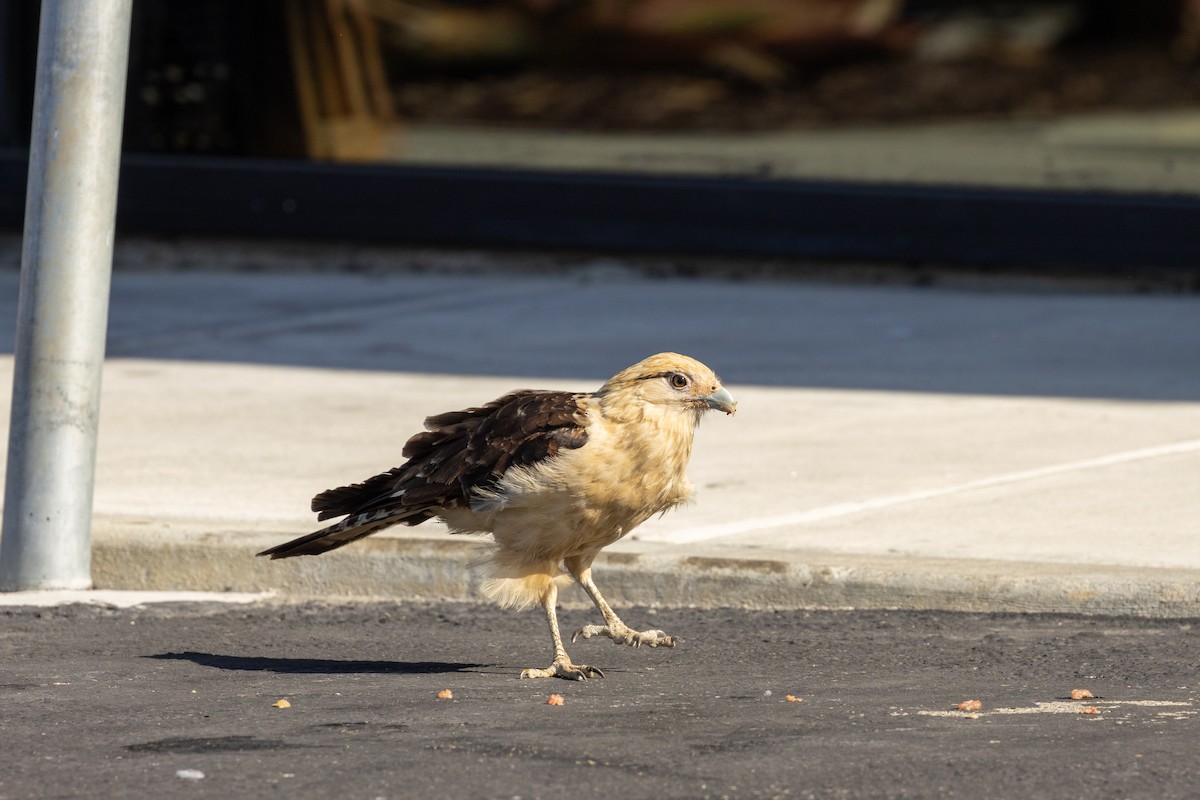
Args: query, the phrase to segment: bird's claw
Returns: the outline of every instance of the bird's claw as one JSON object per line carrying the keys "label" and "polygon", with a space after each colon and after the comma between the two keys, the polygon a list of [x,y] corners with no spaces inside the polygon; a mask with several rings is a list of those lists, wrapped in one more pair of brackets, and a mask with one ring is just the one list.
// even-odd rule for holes
{"label": "bird's claw", "polygon": [[565,660],[556,660],[547,668],[527,668],[522,671],[520,678],[525,679],[556,677],[568,680],[582,681],[591,678],[604,678],[604,673],[598,668],[584,664],[575,664]]}
{"label": "bird's claw", "polygon": [[680,640],[660,630],[635,631],[623,625],[618,626],[586,625],[574,633],[572,637],[572,643],[580,638],[587,639],[597,636],[604,636],[610,638],[616,644],[623,644],[635,647],[645,645],[651,647],[674,647]]}

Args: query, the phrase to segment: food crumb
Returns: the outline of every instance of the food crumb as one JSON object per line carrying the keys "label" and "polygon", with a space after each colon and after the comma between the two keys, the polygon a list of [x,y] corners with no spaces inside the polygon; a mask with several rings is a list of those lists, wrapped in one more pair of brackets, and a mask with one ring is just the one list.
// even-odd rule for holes
{"label": "food crumb", "polygon": [[564,705],[564,699],[562,695],[556,693],[548,696],[545,704],[560,706]]}
{"label": "food crumb", "polygon": [[454,696],[452,690],[448,689],[443,689],[437,694],[437,698],[444,700],[453,699]]}
{"label": "food crumb", "polygon": [[286,699],[280,699],[273,703],[273,707],[283,709],[291,707],[291,703]]}
{"label": "food crumb", "polygon": [[1097,715],[1101,713],[1099,709],[1095,706],[1088,706],[1081,709],[1080,712],[1082,714],[1093,715]]}
{"label": "food crumb", "polygon": [[983,705],[981,701],[977,699],[971,699],[959,703],[956,708],[960,711],[969,712],[978,711],[982,709]]}
{"label": "food crumb", "polygon": [[784,697],[786,702],[796,703],[803,702],[803,699],[790,694],[788,694]]}
{"label": "food crumb", "polygon": [[1080,700],[1094,698],[1094,694],[1090,690],[1078,688],[1071,690],[1070,696],[1072,700]]}

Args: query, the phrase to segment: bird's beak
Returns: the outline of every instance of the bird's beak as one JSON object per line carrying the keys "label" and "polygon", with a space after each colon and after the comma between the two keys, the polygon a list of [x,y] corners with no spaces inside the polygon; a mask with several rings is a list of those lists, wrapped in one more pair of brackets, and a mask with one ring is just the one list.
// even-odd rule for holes
{"label": "bird's beak", "polygon": [[722,411],[729,415],[735,414],[737,404],[732,395],[724,387],[720,387],[710,394],[702,398],[709,408]]}

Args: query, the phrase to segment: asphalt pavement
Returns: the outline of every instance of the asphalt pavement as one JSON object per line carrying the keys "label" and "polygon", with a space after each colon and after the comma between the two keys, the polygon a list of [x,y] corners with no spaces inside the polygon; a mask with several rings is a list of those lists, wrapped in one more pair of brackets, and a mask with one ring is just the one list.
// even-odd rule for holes
{"label": "asphalt pavement", "polygon": [[[1200,778],[1197,754],[1197,627],[1181,621],[1041,615],[623,608],[631,623],[656,625],[685,639],[675,650],[619,647],[595,640],[570,645],[572,656],[605,669],[602,681],[517,680],[519,670],[550,658],[540,616],[462,603],[259,604],[172,604],[125,608],[70,605],[47,608],[0,608],[2,638],[0,798],[212,798],[282,796],[293,798],[680,798],[1193,798]],[[592,621],[596,613],[568,610],[562,619],[569,628]]]}
{"label": "asphalt pavement", "polygon": [[[848,607],[1076,612],[1171,617],[1200,616],[1200,369],[1200,298],[1061,286],[931,286],[816,283],[780,278],[728,279],[663,275],[639,262],[600,257],[405,251],[328,245],[133,240],[118,247],[100,425],[93,576],[98,588],[458,599],[476,598],[469,544],[431,524],[389,532],[327,556],[270,563],[252,553],[314,528],[307,501],[320,490],[369,477],[400,462],[400,448],[428,414],[480,404],[516,387],[593,389],[611,374],[653,352],[676,349],[712,365],[740,402],[737,417],[707,419],[699,431],[690,475],[699,489],[694,503],[643,525],[598,563],[597,579],[617,603],[769,608]],[[10,382],[18,273],[10,268],[0,275],[0,383]],[[8,392],[0,396],[0,426],[8,425]]]}

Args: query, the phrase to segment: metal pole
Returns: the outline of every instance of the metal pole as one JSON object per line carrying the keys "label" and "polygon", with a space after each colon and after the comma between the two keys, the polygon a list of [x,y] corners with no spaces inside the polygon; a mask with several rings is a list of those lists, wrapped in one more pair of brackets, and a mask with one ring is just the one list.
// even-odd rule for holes
{"label": "metal pole", "polygon": [[0,591],[90,587],[90,531],[101,370],[104,354],[132,0],[42,0],[21,275],[13,391],[2,535],[0,539]]}

